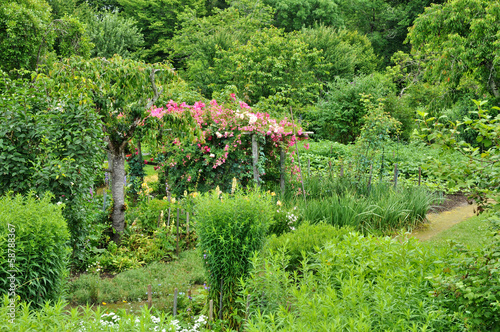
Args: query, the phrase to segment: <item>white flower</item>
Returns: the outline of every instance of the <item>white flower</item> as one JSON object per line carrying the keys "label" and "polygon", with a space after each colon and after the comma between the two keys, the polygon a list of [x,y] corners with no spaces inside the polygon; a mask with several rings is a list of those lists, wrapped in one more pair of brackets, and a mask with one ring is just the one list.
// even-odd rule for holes
{"label": "white flower", "polygon": [[220,138],[224,136],[219,132],[217,130],[216,134],[217,138]]}
{"label": "white flower", "polygon": [[215,154],[211,153],[213,154],[210,154],[210,157],[213,158],[215,157]]}
{"label": "white flower", "polygon": [[257,117],[254,115],[250,115],[249,123],[250,125],[254,124],[257,120]]}

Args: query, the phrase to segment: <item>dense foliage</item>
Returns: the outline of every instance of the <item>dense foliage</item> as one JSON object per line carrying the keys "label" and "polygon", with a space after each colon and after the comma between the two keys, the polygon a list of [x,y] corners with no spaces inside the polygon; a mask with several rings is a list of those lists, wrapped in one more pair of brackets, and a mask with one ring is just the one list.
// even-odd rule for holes
{"label": "dense foliage", "polygon": [[[170,331],[179,331],[183,328],[176,319],[163,313],[154,314],[145,307],[140,310],[138,315],[124,311],[112,312],[108,313],[103,311],[93,311],[91,307],[87,307],[80,311],[76,308],[65,310],[67,303],[62,301],[58,301],[51,305],[47,303],[39,311],[34,311],[32,307],[25,305],[18,305],[15,310],[19,314],[12,325],[8,323],[8,299],[4,297],[0,312],[0,328],[7,330],[25,331],[31,329],[35,326],[39,331],[53,330],[55,329],[62,332],[80,330],[91,332],[114,331],[126,332],[127,331],[157,331],[161,330]],[[206,331],[203,326],[205,325],[207,317],[200,315],[190,324],[184,327],[190,328],[193,331]]]}
{"label": "dense foliage", "polygon": [[320,23],[337,28],[343,26],[343,18],[340,12],[338,1],[333,1],[311,0],[306,1],[290,0],[283,1],[269,0],[265,0],[264,3],[272,7],[275,11],[274,20],[273,22],[275,26],[283,28],[287,31],[299,30],[304,27],[308,27],[316,23]]}
{"label": "dense foliage", "polygon": [[285,270],[292,271],[299,270],[305,258],[320,251],[323,246],[327,243],[341,238],[354,230],[353,228],[347,227],[340,228],[324,223],[312,224],[308,223],[304,223],[292,231],[281,235],[277,237],[271,237],[266,244],[264,252],[264,256],[269,255],[270,258],[281,249],[289,259]]}
{"label": "dense foliage", "polygon": [[[0,0],[0,181],[0,219],[14,225],[0,226],[0,274],[5,274],[15,229],[21,300],[6,297],[0,309],[0,329],[163,331],[231,330],[266,331],[283,330],[450,331],[498,330],[498,231],[481,251],[437,250],[405,239],[403,233],[421,225],[441,194],[464,191],[479,204],[475,211],[498,214],[500,181],[499,158],[499,1],[481,0],[29,0]],[[57,300],[64,284],[69,244],[72,249],[71,269],[80,274],[68,281],[67,296],[76,304],[93,304],[95,309],[63,311],[64,302],[42,305],[45,299]],[[145,304],[149,294],[153,309],[129,314]],[[206,322],[211,304],[214,300],[215,317]],[[3,321],[16,310],[16,320]],[[377,236],[398,234],[397,240]],[[296,144],[302,138],[313,138],[305,144]],[[1,277],[0,286],[10,283]]]}
{"label": "dense foliage", "polygon": [[85,25],[75,17],[66,16],[53,20],[51,16],[51,7],[43,0],[31,0],[11,1],[3,0],[0,12],[0,69],[9,72],[13,70],[37,70],[41,64],[50,64],[55,56],[60,57],[67,57],[73,55],[88,57],[93,45],[85,32]]}
{"label": "dense foliage", "polygon": [[141,30],[144,35],[144,41],[147,48],[144,53],[144,57],[150,62],[160,62],[169,54],[170,50],[169,39],[173,37],[175,29],[182,21],[183,14],[193,9],[199,15],[205,14],[204,1],[198,0],[134,0],[117,0],[125,16],[134,19],[137,23],[137,27]]}
{"label": "dense foliage", "polygon": [[[445,123],[434,117],[429,117],[427,113],[420,111],[420,136],[426,141],[445,148],[455,150],[464,156],[462,166],[453,168],[443,165],[438,169],[433,170],[435,174],[450,174],[456,185],[472,193],[471,197],[480,205],[480,211],[492,204],[488,199],[494,199],[496,203],[500,188],[500,139],[500,114],[492,115],[490,111],[482,107],[487,103],[473,100],[478,110],[471,112],[471,118],[466,117],[461,121],[450,122]],[[477,136],[474,143],[462,140],[459,134],[464,131],[477,131]],[[496,110],[500,110],[497,106],[492,108]]]}
{"label": "dense foliage", "polygon": [[[250,294],[248,320],[245,327],[245,331],[263,331],[300,330],[319,331],[324,329],[365,331],[410,330],[446,331],[461,330],[459,325],[437,299],[429,296],[432,286],[427,278],[442,271],[447,256],[445,252],[438,253],[424,248],[414,239],[405,240],[401,243],[391,238],[364,237],[357,232],[346,232],[341,229],[333,233],[333,238],[318,249],[319,253],[305,253],[301,261],[301,267],[296,271],[288,271],[289,259],[286,248],[276,250],[270,255],[256,255],[251,259],[252,267],[249,278],[243,283],[242,297],[246,299]],[[301,235],[308,238],[307,232]]]}
{"label": "dense foliage", "polygon": [[338,78],[331,82],[328,87],[329,91],[318,105],[317,110],[308,114],[306,118],[310,119],[313,129],[319,138],[333,140],[346,144],[354,141],[359,135],[364,122],[363,117],[367,114],[367,110],[361,94],[369,94],[376,100],[385,97],[391,93],[392,87],[389,79],[379,74],[373,75],[359,76],[350,81],[350,79]]}
{"label": "dense foliage", "polygon": [[73,257],[77,265],[82,264],[86,259],[84,255],[89,228],[87,217],[88,212],[83,201],[90,197],[92,188],[97,175],[96,171],[101,165],[102,131],[99,125],[100,117],[93,110],[89,99],[81,95],[71,95],[58,90],[52,91],[51,96],[47,97],[51,87],[56,83],[51,80],[41,80],[31,83],[26,80],[10,80],[4,76],[4,85],[0,87],[3,98],[0,98],[0,114],[4,120],[0,125],[0,166],[0,182],[2,195],[9,191],[25,194],[32,190],[40,194],[50,190],[54,195],[54,202],[58,201],[68,203],[63,212],[72,236]]}
{"label": "dense foliage", "polygon": [[32,192],[26,196],[8,194],[0,199],[0,294],[5,295],[9,294],[10,298],[15,299],[18,295],[24,302],[31,302],[35,306],[40,307],[47,301],[56,301],[63,292],[69,258],[70,249],[67,245],[69,234],[67,226],[62,214],[62,207],[51,203],[51,197],[47,194],[41,199],[36,198]]}
{"label": "dense foliage", "polygon": [[240,278],[245,277],[250,269],[250,258],[255,251],[260,250],[264,243],[265,236],[273,215],[271,208],[271,196],[258,190],[251,191],[246,195],[235,187],[235,194],[225,194],[216,190],[197,199],[196,218],[198,225],[199,245],[203,255],[209,288],[209,298],[214,300],[214,310],[223,319],[231,320],[231,325],[240,325],[233,315],[241,309],[236,302]]}
{"label": "dense foliage", "polygon": [[443,300],[447,307],[456,312],[463,320],[465,326],[472,330],[489,331],[496,331],[500,329],[500,269],[500,214],[498,211],[489,217],[493,227],[491,242],[478,252],[456,245],[455,250],[464,254],[453,262],[447,272],[434,278],[436,289],[433,295],[438,298]]}
{"label": "dense foliage", "polygon": [[121,16],[116,12],[106,12],[97,16],[92,15],[88,20],[87,25],[88,34],[90,39],[94,45],[94,47],[91,52],[91,56],[96,57],[103,57],[110,58],[117,54],[123,57],[134,57],[144,42],[144,37],[137,26],[135,21],[131,18],[125,18]]}

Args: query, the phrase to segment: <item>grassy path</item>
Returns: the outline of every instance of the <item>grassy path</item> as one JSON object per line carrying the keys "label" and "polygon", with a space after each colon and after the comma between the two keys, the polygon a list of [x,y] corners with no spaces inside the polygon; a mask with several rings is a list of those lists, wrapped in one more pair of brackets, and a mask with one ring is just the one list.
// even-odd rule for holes
{"label": "grassy path", "polygon": [[412,236],[422,241],[426,241],[430,239],[440,233],[452,227],[457,224],[462,222],[474,216],[475,216],[475,206],[467,204],[462,204],[457,206],[450,210],[438,213],[431,213],[427,215],[428,223],[421,228],[415,231]]}
{"label": "grassy path", "polygon": [[492,238],[488,236],[489,224],[485,215],[476,216],[474,210],[474,205],[462,204],[450,210],[438,213],[433,213],[428,215],[429,223],[422,228],[414,231],[411,235],[427,245],[435,247],[449,247],[448,240],[463,244],[473,249],[479,249]]}

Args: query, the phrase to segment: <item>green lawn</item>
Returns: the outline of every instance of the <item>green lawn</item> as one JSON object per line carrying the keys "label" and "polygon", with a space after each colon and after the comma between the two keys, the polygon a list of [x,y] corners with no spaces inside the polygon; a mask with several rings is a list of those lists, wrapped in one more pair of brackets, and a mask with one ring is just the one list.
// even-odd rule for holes
{"label": "green lawn", "polygon": [[447,240],[451,240],[463,244],[473,249],[479,249],[491,238],[488,236],[489,224],[485,215],[480,216],[472,217],[438,234],[429,240],[424,242],[427,245],[438,247],[448,246]]}

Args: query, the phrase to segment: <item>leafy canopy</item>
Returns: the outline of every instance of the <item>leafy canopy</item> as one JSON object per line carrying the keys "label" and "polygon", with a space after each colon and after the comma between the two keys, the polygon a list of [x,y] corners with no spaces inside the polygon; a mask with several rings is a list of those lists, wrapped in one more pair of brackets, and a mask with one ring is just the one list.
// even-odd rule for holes
{"label": "leafy canopy", "polygon": [[410,56],[402,53],[396,54],[394,58],[397,64],[395,69],[404,85],[415,92],[420,84],[430,84],[433,89],[439,89],[438,96],[453,103],[466,93],[477,99],[487,99],[496,104],[500,99],[498,88],[500,80],[500,34],[498,26],[500,19],[500,5],[499,1],[475,0],[453,0],[441,5],[433,5],[415,20],[414,25],[410,30],[408,40],[413,47]]}

